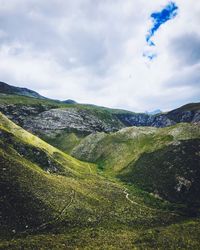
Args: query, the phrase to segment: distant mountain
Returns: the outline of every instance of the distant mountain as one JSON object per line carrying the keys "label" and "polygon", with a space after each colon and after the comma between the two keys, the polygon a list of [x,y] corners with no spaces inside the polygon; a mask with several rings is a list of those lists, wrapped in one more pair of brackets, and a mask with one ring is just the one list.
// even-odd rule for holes
{"label": "distant mountain", "polygon": [[143,126],[164,127],[174,125],[177,123],[184,122],[194,122],[192,123],[200,122],[200,103],[190,103],[179,108],[165,113],[161,113],[153,115],[142,113],[132,114],[127,112],[126,114],[124,113],[117,114],[118,119],[122,122],[128,126]]}
{"label": "distant mountain", "polygon": [[144,112],[151,115],[155,115],[163,112],[159,109],[155,109],[157,110],[149,111]]}
{"label": "distant mountain", "polygon": [[9,94],[13,94],[25,96],[30,97],[44,99],[46,98],[42,96],[36,92],[32,90],[25,88],[17,87],[6,84],[8,83],[0,82],[0,93]]}
{"label": "distant mountain", "polygon": [[62,103],[69,104],[76,104],[76,101],[69,99],[67,100],[61,101]]}

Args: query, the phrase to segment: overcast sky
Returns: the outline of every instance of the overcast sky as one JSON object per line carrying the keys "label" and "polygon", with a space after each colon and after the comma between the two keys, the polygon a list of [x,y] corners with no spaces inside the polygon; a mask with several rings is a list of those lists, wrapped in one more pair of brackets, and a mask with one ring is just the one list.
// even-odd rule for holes
{"label": "overcast sky", "polygon": [[186,103],[200,101],[200,1],[194,0],[187,1],[179,0],[169,1],[161,0],[19,0],[0,0],[0,80],[17,86],[30,88],[48,97],[58,99],[72,99],[82,103],[91,103],[104,106],[127,109],[135,111],[149,111],[159,108],[164,111],[177,107]]}

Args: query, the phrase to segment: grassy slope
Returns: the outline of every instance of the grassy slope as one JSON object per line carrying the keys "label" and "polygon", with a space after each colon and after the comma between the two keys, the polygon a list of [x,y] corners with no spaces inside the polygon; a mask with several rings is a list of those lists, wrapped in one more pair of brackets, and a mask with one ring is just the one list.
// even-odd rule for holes
{"label": "grassy slope", "polygon": [[[154,248],[166,244],[170,246],[178,246],[182,244],[188,248],[200,242],[196,236],[199,222],[189,222],[185,221],[183,225],[172,225],[185,218],[170,212],[171,205],[167,202],[158,200],[146,193],[136,189],[129,189],[129,197],[133,202],[126,198],[124,186],[119,182],[96,175],[92,165],[80,162],[52,147],[9,121],[5,116],[1,115],[0,120],[0,172],[0,197],[1,201],[0,206],[1,218],[0,249],[64,249],[68,247],[72,249],[76,247],[91,249],[113,249],[131,249],[135,247],[146,246]],[[57,172],[46,172],[38,155],[43,151],[52,165],[60,163],[64,168]],[[177,228],[182,228],[184,239],[178,240],[179,235],[169,235]],[[188,232],[195,232],[191,237]],[[57,159],[55,153],[60,153]],[[187,229],[189,224],[193,225]],[[23,150],[28,151],[27,155]]]}
{"label": "grassy slope", "polygon": [[125,170],[121,172],[119,176],[125,181],[133,184],[149,192],[155,193],[162,197],[171,201],[186,204],[191,211],[200,208],[200,199],[199,195],[200,189],[200,180],[199,182],[200,174],[200,139],[193,139],[191,140],[184,140],[154,151],[149,153],[143,153],[136,162],[131,162]]}
{"label": "grassy slope", "polygon": [[81,162],[68,155],[48,144],[39,138],[24,130],[9,120],[7,117],[0,113],[0,121],[1,127],[4,131],[12,134],[12,135],[23,143],[40,149],[51,157],[60,164],[64,166],[63,171],[67,171],[72,172],[76,171],[76,174],[80,172],[81,173],[87,172],[91,167],[89,164]]}
{"label": "grassy slope", "polygon": [[4,115],[0,114],[0,169],[1,173],[0,178],[0,192],[3,205],[1,205],[1,211],[3,214],[1,224],[15,231],[21,230],[25,230],[26,226],[31,227],[38,225],[47,220],[52,220],[59,212],[64,205],[71,200],[71,193],[75,185],[77,193],[84,193],[84,187],[79,187],[78,180],[84,178],[84,176],[95,172],[94,165],[81,162],[67,155],[22,129],[6,118]]}
{"label": "grassy slope", "polygon": [[[17,105],[18,107],[22,106],[35,107],[35,106],[40,107],[43,111],[44,107],[48,109],[65,108],[69,109],[74,108],[81,111],[85,111],[89,114],[93,115],[106,124],[117,126],[119,129],[125,126],[117,117],[117,115],[126,115],[124,114],[130,115],[132,114],[137,115],[141,114],[124,110],[116,109],[112,109],[93,105],[85,104],[66,104],[58,101],[47,99],[41,99],[15,95],[0,94],[0,104],[7,105]],[[64,130],[57,135],[47,135],[43,133],[37,132],[38,136],[50,144],[58,148],[67,153],[71,154],[74,147],[78,146],[82,139],[86,137],[87,133],[86,134],[75,131],[70,131]],[[177,111],[190,110],[195,110],[193,111],[199,110],[199,103],[195,103],[193,104],[189,104],[177,109]],[[23,123],[19,125],[23,126]]]}
{"label": "grassy slope", "polygon": [[200,206],[199,194],[200,190],[200,184],[199,180],[200,172],[199,168],[200,156],[200,130],[199,125],[189,124],[178,124],[174,126],[160,129],[143,127],[137,128],[135,127],[123,129],[115,133],[108,134],[102,133],[91,135],[84,139],[73,151],[73,155],[77,158],[91,162],[97,163],[100,170],[107,176],[114,176],[119,178],[127,183],[137,186],[149,192],[171,201],[184,204],[189,213],[196,213]]}
{"label": "grassy slope", "polygon": [[24,238],[13,239],[11,242],[5,241],[0,242],[0,249],[5,250],[25,249],[29,250],[36,249],[42,249],[46,250],[53,249],[61,250],[70,249],[131,249],[150,249],[154,250],[159,249],[167,249],[171,250],[178,249],[188,250],[186,249],[198,250],[199,248],[200,220],[189,220],[181,223],[176,223],[166,227],[156,227],[151,229],[138,231],[134,230],[123,229],[107,230],[100,228],[95,229],[73,230],[70,233],[66,231],[59,234],[51,233],[45,233],[37,235],[30,235]]}
{"label": "grassy slope", "polygon": [[143,153],[152,152],[168,145],[179,140],[184,140],[191,139],[200,138],[200,130],[198,125],[190,124],[178,124],[174,126],[159,129],[148,127],[135,127],[125,128],[117,132],[108,134],[102,133],[98,133],[90,135],[83,140],[78,146],[74,148],[72,154],[77,158],[91,162],[96,162],[101,170],[103,168],[104,172],[110,175],[115,175],[122,171],[122,169],[127,167],[130,162],[135,162]]}

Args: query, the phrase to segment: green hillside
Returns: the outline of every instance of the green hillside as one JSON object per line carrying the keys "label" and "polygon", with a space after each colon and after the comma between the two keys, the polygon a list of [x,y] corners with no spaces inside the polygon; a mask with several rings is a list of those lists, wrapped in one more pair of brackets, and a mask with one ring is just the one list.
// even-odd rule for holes
{"label": "green hillside", "polygon": [[[200,122],[200,103],[192,103],[166,113],[161,113],[156,115],[152,115],[144,113],[136,113],[124,110],[116,109],[112,109],[104,107],[86,104],[81,104],[70,102],[66,102],[33,96],[26,96],[20,95],[21,91],[17,96],[16,92],[6,92],[0,90],[0,111],[20,126],[44,140],[48,143],[69,154],[71,154],[74,147],[78,146],[83,139],[88,135],[98,132],[103,132],[108,133],[118,131],[123,128],[133,126],[141,127],[139,126],[164,127],[174,125],[181,122],[196,123]],[[16,89],[16,87],[8,85],[11,90]],[[28,91],[32,94],[31,90]]]}
{"label": "green hillside", "polygon": [[98,133],[92,134],[88,136],[76,147],[72,150],[72,155],[79,159],[91,162],[97,163],[100,169],[102,168],[104,172],[108,173],[112,175],[116,175],[131,162],[135,161],[144,153],[148,152],[152,152],[166,146],[167,145],[175,143],[179,141],[200,138],[200,130],[199,125],[184,123],[186,124],[178,124],[174,126],[164,128],[140,127],[135,127],[125,128],[114,133]]}
{"label": "green hillside", "polygon": [[175,202],[186,204],[191,213],[199,212],[200,204],[200,199],[199,195],[200,191],[200,139],[191,139],[189,140],[183,140],[161,148],[152,152],[143,153],[135,163],[135,161],[130,163],[125,170],[120,173],[120,178],[127,182],[131,183],[151,193],[153,193],[165,199]]}
{"label": "green hillside", "polygon": [[[165,246],[169,249],[181,246],[188,248],[198,246],[199,242],[198,234],[200,227],[198,219],[191,219],[182,214],[182,210],[172,203],[157,198],[132,186],[127,186],[118,180],[98,174],[95,165],[79,161],[53,147],[19,127],[1,114],[0,119],[0,212],[0,249],[122,249],[139,249],[143,248],[153,249]],[[181,230],[183,234],[176,233]]]}
{"label": "green hillside", "polygon": [[[199,196],[200,188],[199,180],[200,174],[200,152],[199,103],[189,104],[164,114],[152,115],[70,102],[63,102],[45,98],[30,90],[6,86],[6,91],[0,91],[0,154],[0,249],[134,249],[199,249],[200,242],[199,238],[200,228],[199,214],[200,202]],[[134,125],[138,127],[128,127]]]}
{"label": "green hillside", "polygon": [[85,173],[88,172],[91,167],[89,164],[81,162],[68,155],[48,144],[42,140],[28,132],[24,130],[9,120],[7,117],[0,113],[0,119],[1,139],[3,144],[9,144],[13,148],[22,156],[28,159],[28,160],[35,161],[36,164],[45,165],[47,169],[49,163],[49,171],[57,173],[69,173],[74,174],[72,173],[78,174],[77,171]]}
{"label": "green hillside", "polygon": [[[24,230],[38,226],[46,221],[50,221],[58,215],[60,210],[67,202],[71,200],[71,194],[73,189],[73,185],[76,185],[77,193],[79,188],[76,184],[78,178],[82,178],[86,175],[95,173],[94,166],[89,164],[78,161],[60,151],[22,129],[6,118],[4,115],[0,114],[0,149],[1,183],[0,196],[2,200],[1,207],[1,225],[8,226],[10,232],[14,232]],[[63,181],[63,178],[67,178],[68,181]]]}
{"label": "green hillside", "polygon": [[189,207],[199,208],[199,192],[200,184],[199,180],[200,170],[200,130],[199,125],[191,124],[179,124],[174,126],[160,129],[144,127],[137,128],[135,127],[123,129],[115,133],[108,134],[102,133],[93,134],[85,138],[78,146],[73,149],[72,154],[76,158],[87,161],[92,162],[97,164],[100,171],[107,176],[114,176],[119,178],[127,183],[131,184],[160,197],[173,202],[181,203]]}

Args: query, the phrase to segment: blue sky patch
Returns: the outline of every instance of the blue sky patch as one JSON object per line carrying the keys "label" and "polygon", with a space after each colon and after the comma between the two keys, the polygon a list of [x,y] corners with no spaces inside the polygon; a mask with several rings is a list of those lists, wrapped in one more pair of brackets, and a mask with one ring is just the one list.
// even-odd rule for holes
{"label": "blue sky patch", "polygon": [[143,57],[145,57],[149,59],[149,61],[151,61],[157,57],[157,54],[156,53],[148,52],[144,52],[143,55]]}
{"label": "blue sky patch", "polygon": [[152,28],[149,30],[147,35],[146,36],[146,40],[149,46],[155,46],[154,42],[151,39],[154,35],[157,30],[158,30],[160,26],[169,20],[170,20],[176,17],[177,13],[178,7],[174,2],[170,2],[159,12],[155,12],[151,14],[151,17],[153,24]]}

